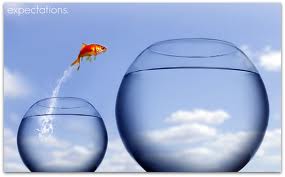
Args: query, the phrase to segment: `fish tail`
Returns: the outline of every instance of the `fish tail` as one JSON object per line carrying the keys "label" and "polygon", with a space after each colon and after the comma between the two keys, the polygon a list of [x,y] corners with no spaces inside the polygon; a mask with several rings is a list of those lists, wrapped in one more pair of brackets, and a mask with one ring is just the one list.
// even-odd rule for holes
{"label": "fish tail", "polygon": [[76,57],[78,58],[70,65],[72,66],[76,64],[79,64],[79,66],[77,70],[79,70],[80,64],[80,56]]}

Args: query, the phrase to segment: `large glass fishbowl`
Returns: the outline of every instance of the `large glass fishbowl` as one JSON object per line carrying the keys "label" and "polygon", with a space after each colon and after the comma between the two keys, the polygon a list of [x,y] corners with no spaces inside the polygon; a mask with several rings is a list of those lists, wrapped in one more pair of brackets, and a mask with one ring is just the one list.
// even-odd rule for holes
{"label": "large glass fishbowl", "polygon": [[101,162],[105,154],[107,146],[107,132],[102,118],[95,108],[87,101],[79,98],[67,97],[53,97],[51,98],[43,99],[33,104],[23,117],[18,131],[17,140],[18,149],[23,162],[30,171],[35,172],[94,172]]}
{"label": "large glass fishbowl", "polygon": [[232,43],[214,39],[192,38],[188,39],[177,39],[158,42],[145,49],[130,66],[123,79],[117,96],[116,109],[116,119],[120,134],[126,148],[131,155],[146,171],[153,172],[235,172],[241,170],[250,160],[254,155],[262,141],[268,124],[269,106],[266,90],[260,74],[244,52]]}

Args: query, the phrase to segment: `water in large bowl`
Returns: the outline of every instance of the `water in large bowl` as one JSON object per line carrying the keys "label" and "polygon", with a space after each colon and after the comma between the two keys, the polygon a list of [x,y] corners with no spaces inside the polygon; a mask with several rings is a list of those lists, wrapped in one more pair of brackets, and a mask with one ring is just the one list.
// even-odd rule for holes
{"label": "water in large bowl", "polygon": [[147,171],[163,171],[180,172],[184,171],[195,172],[219,172],[238,171],[244,167],[254,155],[262,141],[268,122],[269,106],[266,91],[262,80],[256,69],[242,52],[232,44],[223,41],[207,39],[182,39],[161,42],[154,44],[141,53],[137,59],[130,67],[123,79],[117,98],[116,114],[118,127],[125,146],[134,159]]}
{"label": "water in large bowl", "polygon": [[[27,112],[22,120],[19,128],[17,140],[19,152],[23,161],[28,168],[30,170],[34,172],[92,172],[96,170],[103,158],[107,147],[107,132],[102,118],[92,105],[86,101],[78,98],[50,98],[48,99],[41,100],[33,105]],[[52,112],[50,106],[53,102]]]}

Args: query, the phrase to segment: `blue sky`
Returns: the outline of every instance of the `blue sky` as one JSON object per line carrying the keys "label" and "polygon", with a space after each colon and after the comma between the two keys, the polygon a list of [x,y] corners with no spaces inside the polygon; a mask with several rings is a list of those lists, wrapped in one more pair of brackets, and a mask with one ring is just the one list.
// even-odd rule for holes
{"label": "blue sky", "polygon": [[[91,64],[83,62],[79,73],[73,73],[72,77],[63,85],[60,96],[71,96],[84,98],[92,103],[98,110],[104,119],[109,138],[109,144],[106,156],[98,170],[105,171],[140,171],[141,169],[126,152],[120,141],[115,118],[115,103],[118,89],[121,81],[129,66],[140,52],[153,43],[158,41],[175,38],[203,37],[220,39],[232,42],[244,50],[258,69],[264,81],[268,94],[270,105],[270,113],[268,129],[262,148],[242,171],[280,171],[281,167],[281,42],[281,4],[265,4],[47,4],[51,7],[61,7],[68,8],[69,13],[64,15],[12,15],[7,13],[8,7],[33,7],[37,4],[4,4],[4,11],[4,116],[5,138],[12,140],[5,143],[5,150],[12,152],[16,150],[14,139],[22,116],[31,105],[38,100],[50,96],[58,78],[76,57],[82,42],[89,43],[98,43],[107,47],[108,51]],[[17,171],[26,170],[18,156],[12,157],[6,156],[5,161],[5,170],[10,171]],[[39,5],[45,7],[47,3]]]}

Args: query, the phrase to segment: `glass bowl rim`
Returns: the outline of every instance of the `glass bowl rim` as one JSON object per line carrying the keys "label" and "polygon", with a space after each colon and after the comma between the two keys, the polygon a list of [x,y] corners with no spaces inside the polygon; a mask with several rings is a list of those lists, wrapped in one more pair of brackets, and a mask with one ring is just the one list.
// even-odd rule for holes
{"label": "glass bowl rim", "polygon": [[[242,51],[234,44],[225,40],[218,39],[214,38],[208,38],[198,37],[196,38],[175,38],[166,40],[162,40],[154,43],[152,44],[148,47],[145,49],[147,50],[154,53],[161,55],[173,57],[190,58],[207,58],[220,57],[233,54],[237,52],[241,52],[242,53],[246,56],[243,51]],[[174,42],[187,41],[192,42],[199,41],[214,42],[214,44],[220,44],[221,46],[225,46],[233,48],[234,49],[230,52],[225,52],[220,54],[206,55],[189,55],[171,54],[166,52],[162,52],[158,50],[154,50],[153,48],[157,46],[165,43],[166,44],[170,42]]]}
{"label": "glass bowl rim", "polygon": [[54,99],[71,99],[81,101],[87,104],[95,109],[93,105],[86,100],[82,98],[77,97],[73,97],[67,96],[69,97],[64,97],[58,96],[60,97],[47,97],[39,100],[32,105],[33,106],[35,105],[47,108],[63,109],[67,109],[82,108],[87,107],[86,105],[84,106],[78,106],[68,107],[64,107],[56,106],[52,107],[41,104],[41,102]]}
{"label": "glass bowl rim", "polygon": [[[95,107],[88,101],[82,98],[67,96],[69,97],[47,97],[39,100],[32,104],[26,113],[24,114],[23,119],[32,117],[37,116],[58,115],[73,115],[88,116],[100,118],[102,119],[101,115],[99,113]],[[40,103],[47,100],[51,100],[52,99],[71,99],[83,102],[86,105],[80,106],[65,107],[61,107],[55,106],[57,107],[51,107],[41,104]],[[93,113],[68,113],[70,112],[64,113],[66,112],[60,113],[62,112],[56,113],[50,113],[52,114],[41,112],[43,113],[30,113],[30,110],[32,110],[36,108],[37,107],[41,107],[46,109],[50,109],[50,108],[64,111],[65,110],[70,110],[80,108],[88,108],[88,107],[92,109]]]}

